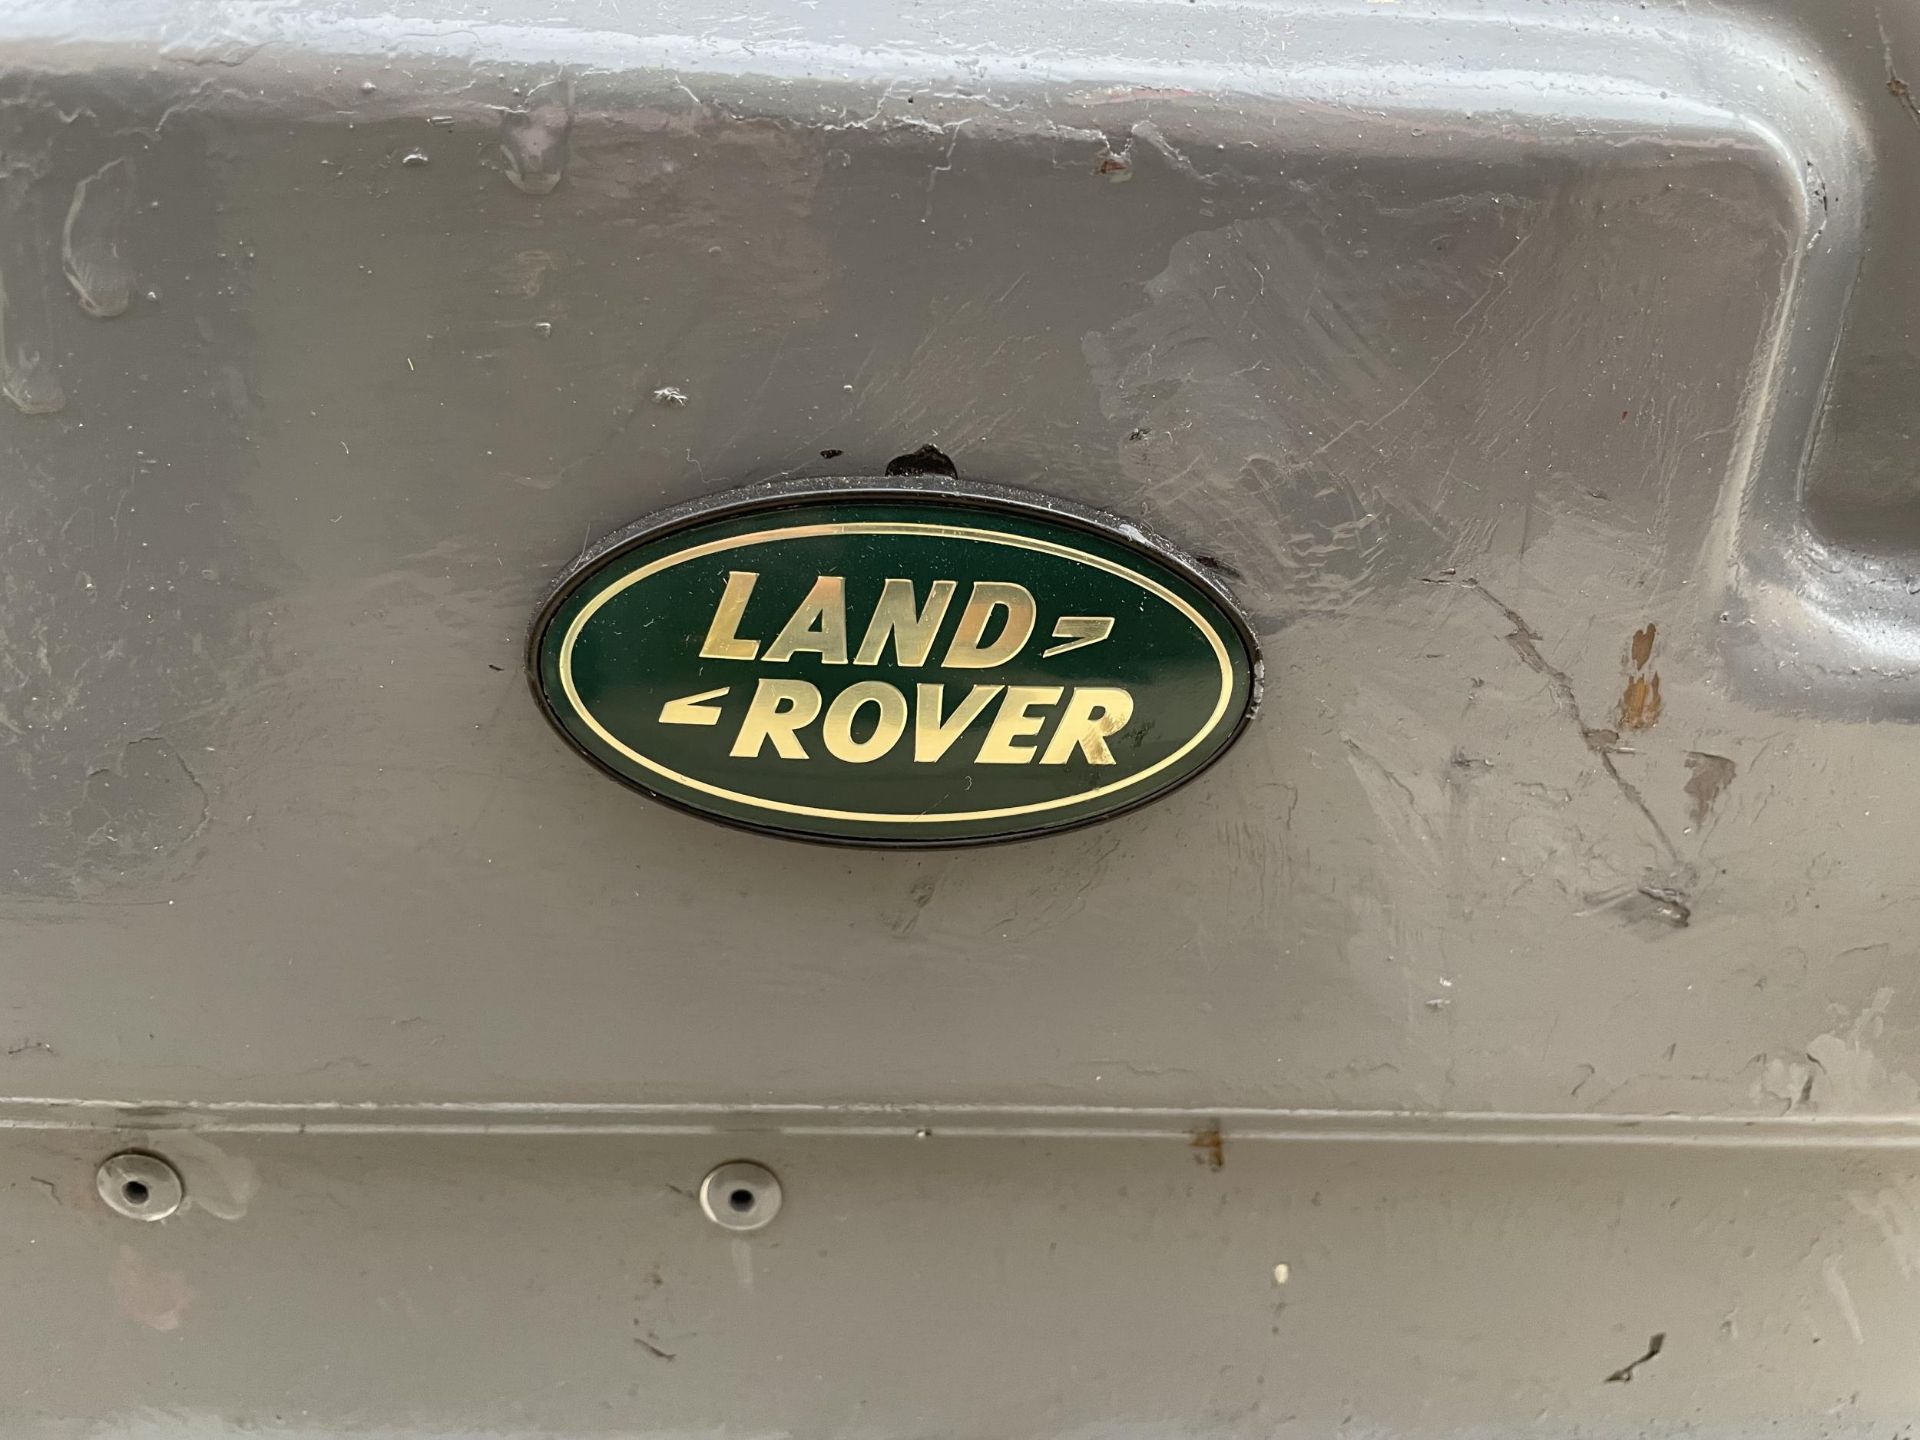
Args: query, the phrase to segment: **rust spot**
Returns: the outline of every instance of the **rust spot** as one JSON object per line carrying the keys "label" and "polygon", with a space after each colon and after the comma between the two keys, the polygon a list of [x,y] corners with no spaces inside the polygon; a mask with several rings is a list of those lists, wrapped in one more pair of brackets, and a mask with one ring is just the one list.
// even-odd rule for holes
{"label": "rust spot", "polygon": [[1632,636],[1629,653],[1632,670],[1620,703],[1617,729],[1621,731],[1649,729],[1659,720],[1662,709],[1660,678],[1657,672],[1649,674],[1645,671],[1651,659],[1657,634],[1657,626],[1651,622]]}
{"label": "rust spot", "polygon": [[1686,767],[1693,772],[1683,789],[1694,801],[1693,818],[1696,825],[1704,823],[1714,803],[1735,778],[1737,771],[1735,763],[1730,758],[1703,752],[1689,752],[1685,759]]}
{"label": "rust spot", "polygon": [[1631,660],[1635,669],[1644,669],[1651,657],[1657,633],[1657,625],[1650,621],[1645,627],[1634,634],[1631,643]]}
{"label": "rust spot", "polygon": [[1131,168],[1130,162],[1120,154],[1110,153],[1102,156],[1097,167],[1097,173],[1104,175],[1111,175],[1129,172]]}
{"label": "rust spot", "polygon": [[1222,1170],[1225,1162],[1224,1151],[1224,1139],[1221,1129],[1216,1125],[1195,1131],[1189,1143],[1194,1152],[1195,1161],[1216,1172]]}
{"label": "rust spot", "polygon": [[1902,78],[1892,72],[1890,65],[1886,87],[1889,93],[1896,98],[1907,112],[1916,122],[1920,122],[1920,101],[1916,101],[1913,87]]}
{"label": "rust spot", "polygon": [[1628,682],[1620,707],[1619,730],[1644,730],[1652,727],[1659,719],[1662,709],[1659,677],[1657,673],[1650,677],[1635,675]]}

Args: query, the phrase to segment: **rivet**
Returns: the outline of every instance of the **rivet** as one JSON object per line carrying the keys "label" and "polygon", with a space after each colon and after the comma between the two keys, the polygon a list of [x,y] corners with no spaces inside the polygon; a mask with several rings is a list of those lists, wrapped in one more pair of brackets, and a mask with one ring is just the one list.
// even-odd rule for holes
{"label": "rivet", "polygon": [[737,1161],[719,1165],[705,1177],[699,1189],[699,1198],[703,1213],[716,1224],[732,1231],[751,1231],[760,1229],[772,1221],[781,1209],[783,1195],[780,1180],[764,1166],[749,1161]]}
{"label": "rivet", "polygon": [[97,1191],[110,1209],[125,1217],[146,1222],[163,1220],[177,1212],[184,1200],[184,1187],[178,1172],[166,1161],[156,1156],[139,1152],[124,1152],[110,1157],[101,1164],[96,1175]]}

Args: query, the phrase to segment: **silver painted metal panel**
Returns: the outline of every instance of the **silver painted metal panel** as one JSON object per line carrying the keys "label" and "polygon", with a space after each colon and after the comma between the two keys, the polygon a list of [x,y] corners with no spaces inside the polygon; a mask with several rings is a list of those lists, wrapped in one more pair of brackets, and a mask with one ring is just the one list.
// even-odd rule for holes
{"label": "silver painted metal panel", "polygon": [[[707,1223],[687,1193],[707,1165],[733,1156],[737,1139],[387,1135],[204,1135],[182,1151],[188,1176],[235,1219],[195,1210],[154,1226],[76,1207],[91,1187],[92,1147],[70,1135],[21,1137],[8,1161],[38,1177],[2,1192],[14,1299],[0,1330],[9,1367],[8,1428],[19,1435],[376,1434],[809,1434],[1886,1436],[1914,1414],[1911,1277],[1887,1260],[1889,1243],[1909,1244],[1916,1185],[1909,1157],[1627,1147],[1227,1144],[1221,1170],[1197,1163],[1185,1140],[753,1137],[787,1179],[787,1205],[769,1230],[742,1239]],[[1614,1383],[1656,1334],[1660,1355]]]}
{"label": "silver painted metal panel", "polygon": [[[11,1274],[43,1300],[0,1355],[16,1428],[1038,1432],[1747,1434],[1763,1419],[1839,1435],[1912,1416],[1912,1156],[1920,1089],[1912,960],[1917,516],[1905,426],[1914,373],[1908,169],[1920,161],[1920,10],[1871,5],[1225,4],[411,7],[81,3],[0,12],[0,1037]],[[725,831],[645,803],[585,770],[543,727],[517,666],[541,591],[583,546],[653,508],[768,477],[870,472],[929,442],[963,472],[1136,516],[1219,565],[1263,632],[1269,699],[1237,750],[1180,795],[1114,825],[1013,848],[937,855],[842,854]],[[233,1152],[247,1213],[132,1226],[92,1199],[90,1172],[137,1125],[170,1157]],[[730,1241],[670,1189],[746,1153],[782,1169],[789,1206],[761,1238]],[[739,1255],[795,1261],[787,1289],[742,1288]],[[636,1353],[630,1289],[676,1276]],[[1657,1332],[1666,1346],[1631,1382],[1605,1383]],[[290,1383],[296,1345],[335,1368]]]}

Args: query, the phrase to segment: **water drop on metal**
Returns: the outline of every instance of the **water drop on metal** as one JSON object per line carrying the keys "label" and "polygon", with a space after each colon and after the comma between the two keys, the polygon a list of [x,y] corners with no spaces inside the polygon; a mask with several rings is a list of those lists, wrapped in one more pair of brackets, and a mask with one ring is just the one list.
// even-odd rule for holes
{"label": "water drop on metal", "polygon": [[43,415],[56,413],[65,408],[67,398],[57,373],[34,352],[17,354],[0,361],[0,391],[17,410],[26,415]]}
{"label": "water drop on metal", "polygon": [[134,206],[133,196],[134,176],[131,164],[123,158],[111,161],[78,182],[72,195],[62,231],[62,268],[84,312],[97,318],[112,318],[126,311],[133,297],[134,277],[126,256],[126,228]]}

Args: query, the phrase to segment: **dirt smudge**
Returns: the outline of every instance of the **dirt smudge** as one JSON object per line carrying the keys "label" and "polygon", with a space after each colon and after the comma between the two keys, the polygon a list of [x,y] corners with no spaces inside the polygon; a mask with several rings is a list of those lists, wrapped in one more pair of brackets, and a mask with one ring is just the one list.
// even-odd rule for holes
{"label": "dirt smudge", "polygon": [[118,1312],[122,1316],[157,1331],[168,1332],[178,1328],[197,1293],[180,1272],[155,1266],[130,1246],[122,1245],[111,1270],[111,1282]]}
{"label": "dirt smudge", "polygon": [[1737,766],[1730,758],[1706,752],[1688,752],[1684,764],[1692,773],[1683,790],[1693,801],[1693,819],[1696,826],[1704,824],[1714,804],[1736,778]]}
{"label": "dirt smudge", "polygon": [[1666,1339],[1666,1332],[1657,1332],[1650,1336],[1645,1353],[1633,1361],[1608,1375],[1605,1383],[1629,1383],[1637,1370],[1657,1357],[1662,1353]]}
{"label": "dirt smudge", "polygon": [[1224,1136],[1218,1125],[1201,1128],[1193,1134],[1189,1142],[1196,1162],[1215,1172],[1222,1170],[1225,1163]]}

